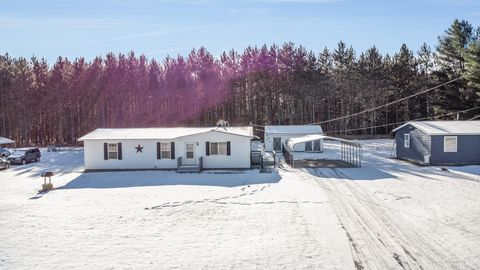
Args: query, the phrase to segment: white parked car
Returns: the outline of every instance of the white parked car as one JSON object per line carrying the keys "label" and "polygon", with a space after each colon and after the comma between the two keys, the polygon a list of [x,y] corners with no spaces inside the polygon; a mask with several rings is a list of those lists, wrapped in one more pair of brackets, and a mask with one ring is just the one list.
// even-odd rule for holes
{"label": "white parked car", "polygon": [[7,157],[11,155],[12,151],[6,148],[0,148],[0,157]]}

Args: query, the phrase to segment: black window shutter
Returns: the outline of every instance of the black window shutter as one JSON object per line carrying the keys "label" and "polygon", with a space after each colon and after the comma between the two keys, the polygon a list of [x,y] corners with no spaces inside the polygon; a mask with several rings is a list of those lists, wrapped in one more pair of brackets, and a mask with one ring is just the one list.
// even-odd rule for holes
{"label": "black window shutter", "polygon": [[206,156],[209,156],[210,154],[210,144],[207,140],[206,145]]}
{"label": "black window shutter", "polygon": [[118,143],[118,160],[122,160],[122,143]]}
{"label": "black window shutter", "polygon": [[161,159],[161,143],[159,142],[157,142],[157,159]]}
{"label": "black window shutter", "polygon": [[175,142],[171,142],[171,159],[175,159]]}
{"label": "black window shutter", "polygon": [[231,154],[231,142],[229,141],[227,141],[227,156],[230,156]]}
{"label": "black window shutter", "polygon": [[104,143],[104,160],[108,160],[108,144],[106,143]]}

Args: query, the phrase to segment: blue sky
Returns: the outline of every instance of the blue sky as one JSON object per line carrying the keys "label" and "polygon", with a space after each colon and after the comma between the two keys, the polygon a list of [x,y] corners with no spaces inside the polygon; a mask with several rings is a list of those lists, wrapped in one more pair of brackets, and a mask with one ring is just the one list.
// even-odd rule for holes
{"label": "blue sky", "polygon": [[340,39],[354,47],[358,54],[375,44],[382,53],[395,53],[404,42],[416,52],[424,41],[433,47],[437,39],[455,18],[466,19],[476,26],[480,26],[480,0],[414,0],[400,1],[320,0],[233,0],[229,1],[211,0],[44,0],[16,1],[0,0],[0,53],[8,52],[12,56],[45,57],[50,63],[60,56],[71,58],[83,56],[88,60],[111,51],[117,53],[127,53],[132,50],[160,60],[167,55],[187,54],[192,48],[205,47],[216,56],[225,50],[235,49],[242,51],[247,45],[278,44],[290,41],[318,52],[326,46],[333,49]]}

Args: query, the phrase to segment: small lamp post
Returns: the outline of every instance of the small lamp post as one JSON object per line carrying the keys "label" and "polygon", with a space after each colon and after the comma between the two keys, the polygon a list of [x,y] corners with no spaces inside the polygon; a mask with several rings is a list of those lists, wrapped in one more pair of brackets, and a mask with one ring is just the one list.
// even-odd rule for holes
{"label": "small lamp post", "polygon": [[[53,184],[51,182],[51,177],[55,174],[52,172],[42,172],[41,175],[41,177],[44,177],[44,183],[42,185],[42,191],[48,191],[52,189],[53,189]],[[47,177],[48,179],[48,184],[47,181]]]}

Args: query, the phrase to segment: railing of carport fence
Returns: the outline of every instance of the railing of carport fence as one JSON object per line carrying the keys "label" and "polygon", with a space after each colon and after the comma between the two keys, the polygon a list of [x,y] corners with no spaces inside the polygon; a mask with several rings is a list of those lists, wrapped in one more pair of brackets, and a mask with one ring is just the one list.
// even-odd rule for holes
{"label": "railing of carport fence", "polygon": [[359,165],[360,169],[362,165],[363,153],[363,149],[360,144],[360,167]]}
{"label": "railing of carport fence", "polygon": [[361,146],[362,145],[356,144],[352,145],[348,143],[341,142],[341,160],[346,162],[356,167],[361,167],[361,161],[363,157],[363,150]]}

